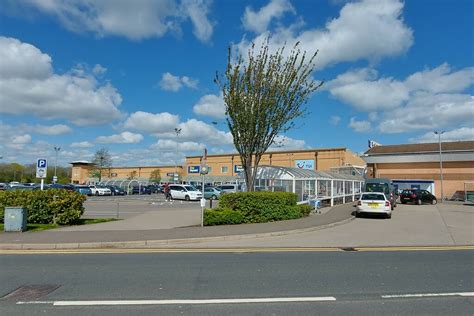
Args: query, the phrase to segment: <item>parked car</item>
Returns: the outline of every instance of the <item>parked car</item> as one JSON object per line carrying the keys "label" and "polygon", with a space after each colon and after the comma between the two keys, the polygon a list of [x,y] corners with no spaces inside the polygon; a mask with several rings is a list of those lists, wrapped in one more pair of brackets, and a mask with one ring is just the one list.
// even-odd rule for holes
{"label": "parked car", "polygon": [[103,196],[107,195],[111,195],[111,191],[109,188],[93,185],[89,185],[90,190],[91,188],[92,194],[97,196],[99,195]]}
{"label": "parked car", "polygon": [[216,187],[221,190],[223,192],[227,193],[231,193],[240,192],[241,190],[241,189],[240,185],[230,184],[224,184]]}
{"label": "parked car", "polygon": [[391,210],[393,210],[397,205],[398,193],[393,184],[392,180],[385,178],[373,178],[365,180],[365,192],[379,192],[384,193],[391,204]]}
{"label": "parked car", "polygon": [[146,186],[148,187],[147,188],[151,190],[151,193],[162,193],[162,187],[160,185],[156,184],[150,184]]}
{"label": "parked car", "polygon": [[74,187],[75,191],[83,195],[91,196],[92,194],[92,190],[86,185],[75,185]]}
{"label": "parked car", "polygon": [[219,199],[222,192],[220,189],[213,187],[209,187],[209,186],[204,188],[204,198],[207,199],[215,200]]}
{"label": "parked car", "polygon": [[360,198],[357,202],[356,207],[357,208],[356,212],[356,216],[357,216],[363,213],[376,214],[380,214],[384,215],[388,218],[391,218],[392,211],[391,204],[384,193],[378,192],[363,192]]}
{"label": "parked car", "polygon": [[151,189],[146,186],[140,186],[142,187],[137,186],[133,186],[131,192],[133,194],[146,194],[151,195],[152,192]]}
{"label": "parked car", "polygon": [[171,197],[173,199],[183,199],[188,201],[191,200],[200,200],[202,197],[202,192],[193,186],[187,185],[180,185],[174,184],[169,186]]}
{"label": "parked car", "polygon": [[105,187],[109,188],[111,191],[111,195],[115,196],[116,195],[126,195],[126,191],[122,188],[118,186],[109,185]]}
{"label": "parked car", "polygon": [[426,190],[410,189],[406,189],[408,190],[403,190],[400,196],[400,200],[402,204],[411,203],[415,203],[419,205],[426,203],[433,204],[437,204],[437,200],[435,196],[433,194]]}
{"label": "parked car", "polygon": [[70,191],[75,191],[75,190],[74,186],[69,184],[65,184],[53,183],[48,185],[47,188],[52,189],[64,189]]}

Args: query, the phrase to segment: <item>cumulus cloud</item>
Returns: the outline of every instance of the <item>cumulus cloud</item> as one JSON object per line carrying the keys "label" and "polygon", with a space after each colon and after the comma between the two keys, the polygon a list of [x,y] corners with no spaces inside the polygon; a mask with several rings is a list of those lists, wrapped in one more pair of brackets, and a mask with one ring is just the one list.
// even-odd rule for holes
{"label": "cumulus cloud", "polygon": [[254,10],[251,6],[246,7],[244,15],[241,20],[243,25],[244,29],[257,33],[261,33],[267,31],[269,25],[273,19],[282,17],[285,13],[289,12],[295,14],[296,12],[294,8],[288,0],[271,0],[267,5],[263,7],[258,11],[254,11]]}
{"label": "cumulus cloud", "polygon": [[[463,128],[456,129],[449,131],[445,131],[441,136],[442,142],[455,141],[461,141],[474,140],[474,127],[461,127]],[[411,138],[410,141],[414,143],[421,143],[438,142],[438,135],[434,134],[434,132],[428,132],[416,138]]]}
{"label": "cumulus cloud", "polygon": [[62,135],[72,133],[73,130],[68,126],[63,124],[57,124],[55,125],[48,126],[42,125],[37,125],[33,127],[33,130],[37,133],[45,135]]}
{"label": "cumulus cloud", "polygon": [[99,64],[96,64],[93,68],[92,70],[93,74],[97,75],[101,75],[105,73],[107,70],[108,69]]}
{"label": "cumulus cloud", "polygon": [[108,143],[127,144],[138,143],[142,141],[143,140],[143,136],[141,134],[137,134],[125,131],[119,134],[117,134],[109,136],[101,136],[97,137],[96,142],[99,143]]}
{"label": "cumulus cloud", "polygon": [[95,145],[90,142],[86,141],[81,141],[83,142],[74,142],[70,144],[70,147],[75,148],[89,148],[94,146]]}
{"label": "cumulus cloud", "polygon": [[192,89],[196,89],[198,84],[198,80],[185,76],[181,77],[170,74],[172,73],[167,72],[162,75],[162,79],[160,80],[159,85],[163,90],[168,91],[176,92],[180,90],[184,86],[185,86]]}
{"label": "cumulus cloud", "polygon": [[193,32],[198,39],[204,42],[209,40],[213,31],[213,26],[208,17],[211,1],[203,0],[184,0],[180,1],[170,0],[140,1],[117,0],[113,1],[91,1],[73,0],[69,1],[59,0],[40,1],[36,0],[20,0],[14,5],[23,5],[26,10],[35,9],[40,12],[53,16],[67,29],[77,33],[88,32],[94,33],[100,36],[122,36],[134,40],[156,37],[161,37],[170,32],[177,34],[181,33],[181,26],[186,20],[190,19],[193,26]]}
{"label": "cumulus cloud", "polygon": [[212,117],[217,119],[221,119],[225,117],[225,113],[226,109],[222,94],[218,96],[213,94],[208,94],[200,98],[198,102],[193,107],[193,112],[199,115]]}
{"label": "cumulus cloud", "polygon": [[150,148],[159,150],[160,151],[176,151],[174,150],[183,151],[195,151],[202,150],[206,147],[203,143],[195,142],[178,142],[174,140],[169,140],[159,139],[155,144],[151,145],[151,147]]}
{"label": "cumulus cloud", "polygon": [[139,111],[130,115],[126,121],[124,127],[151,134],[171,132],[174,133],[174,128],[178,127],[179,121],[179,116],[171,114],[167,112],[159,113],[152,113]]}
{"label": "cumulus cloud", "polygon": [[385,57],[397,56],[406,52],[413,45],[413,32],[403,21],[402,14],[404,3],[398,0],[366,0],[358,2],[351,2],[344,5],[338,16],[326,23],[325,27],[301,31],[298,23],[286,27],[279,27],[274,31],[268,31],[261,34],[249,41],[244,37],[241,42],[235,45],[233,48],[245,56],[253,41],[259,47],[271,33],[270,44],[271,49],[275,50],[285,44],[292,46],[299,41],[301,49],[311,53],[320,50],[315,62],[318,68],[342,62],[348,62],[362,60],[377,61]]}
{"label": "cumulus cloud", "polygon": [[[12,38],[0,37],[0,92],[0,113],[15,115],[33,115],[46,119],[65,119],[77,125],[91,125],[108,123],[122,116],[118,108],[122,100],[120,95],[110,83],[100,84],[94,76],[71,71],[71,73],[61,74],[56,74],[52,71],[51,58],[33,46]],[[30,68],[34,71],[28,73]]]}
{"label": "cumulus cloud", "polygon": [[361,121],[357,121],[355,117],[351,117],[350,121],[348,126],[356,131],[360,133],[369,131],[372,127],[370,122],[368,121],[363,120]]}

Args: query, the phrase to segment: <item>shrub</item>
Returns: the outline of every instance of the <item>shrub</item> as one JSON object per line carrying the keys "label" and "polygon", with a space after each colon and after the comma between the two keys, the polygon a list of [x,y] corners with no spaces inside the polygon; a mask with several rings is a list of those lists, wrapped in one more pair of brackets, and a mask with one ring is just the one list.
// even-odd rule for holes
{"label": "shrub", "polygon": [[214,209],[206,209],[204,213],[204,226],[222,225],[235,224],[239,224],[243,222],[243,217],[242,213],[238,211],[234,211],[226,208],[219,207]]}
{"label": "shrub", "polygon": [[240,212],[244,217],[243,222],[248,223],[257,223],[293,219],[299,218],[308,215],[311,208],[309,206],[303,207],[296,205],[297,199],[296,194],[287,192],[241,192],[237,193],[232,193],[221,195],[220,206],[221,207]]}
{"label": "shrub", "polygon": [[76,192],[59,189],[26,191],[25,190],[5,191],[0,192],[0,221],[4,222],[4,213],[5,207],[9,207],[22,206],[27,212],[27,222],[38,224],[56,224],[65,225],[72,224],[80,218],[84,212],[83,203],[86,197]]}

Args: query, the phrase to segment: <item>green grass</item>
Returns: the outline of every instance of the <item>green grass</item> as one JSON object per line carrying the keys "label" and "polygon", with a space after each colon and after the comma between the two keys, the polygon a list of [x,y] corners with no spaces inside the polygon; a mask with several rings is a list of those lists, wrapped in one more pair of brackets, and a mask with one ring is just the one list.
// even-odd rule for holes
{"label": "green grass", "polygon": [[[79,219],[75,225],[68,225],[46,224],[27,224],[27,231],[34,232],[45,230],[53,229],[61,227],[73,226],[80,225],[85,225],[101,223],[113,221],[118,220],[114,218],[102,218],[100,219]],[[4,233],[4,223],[0,223],[0,233]]]}

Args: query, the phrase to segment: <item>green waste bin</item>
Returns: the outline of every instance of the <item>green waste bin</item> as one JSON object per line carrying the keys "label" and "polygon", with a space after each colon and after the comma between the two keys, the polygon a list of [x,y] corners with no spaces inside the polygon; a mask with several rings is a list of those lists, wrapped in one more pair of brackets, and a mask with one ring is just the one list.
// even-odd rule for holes
{"label": "green waste bin", "polygon": [[27,214],[26,210],[21,207],[5,207],[4,218],[4,232],[22,232],[27,230]]}

